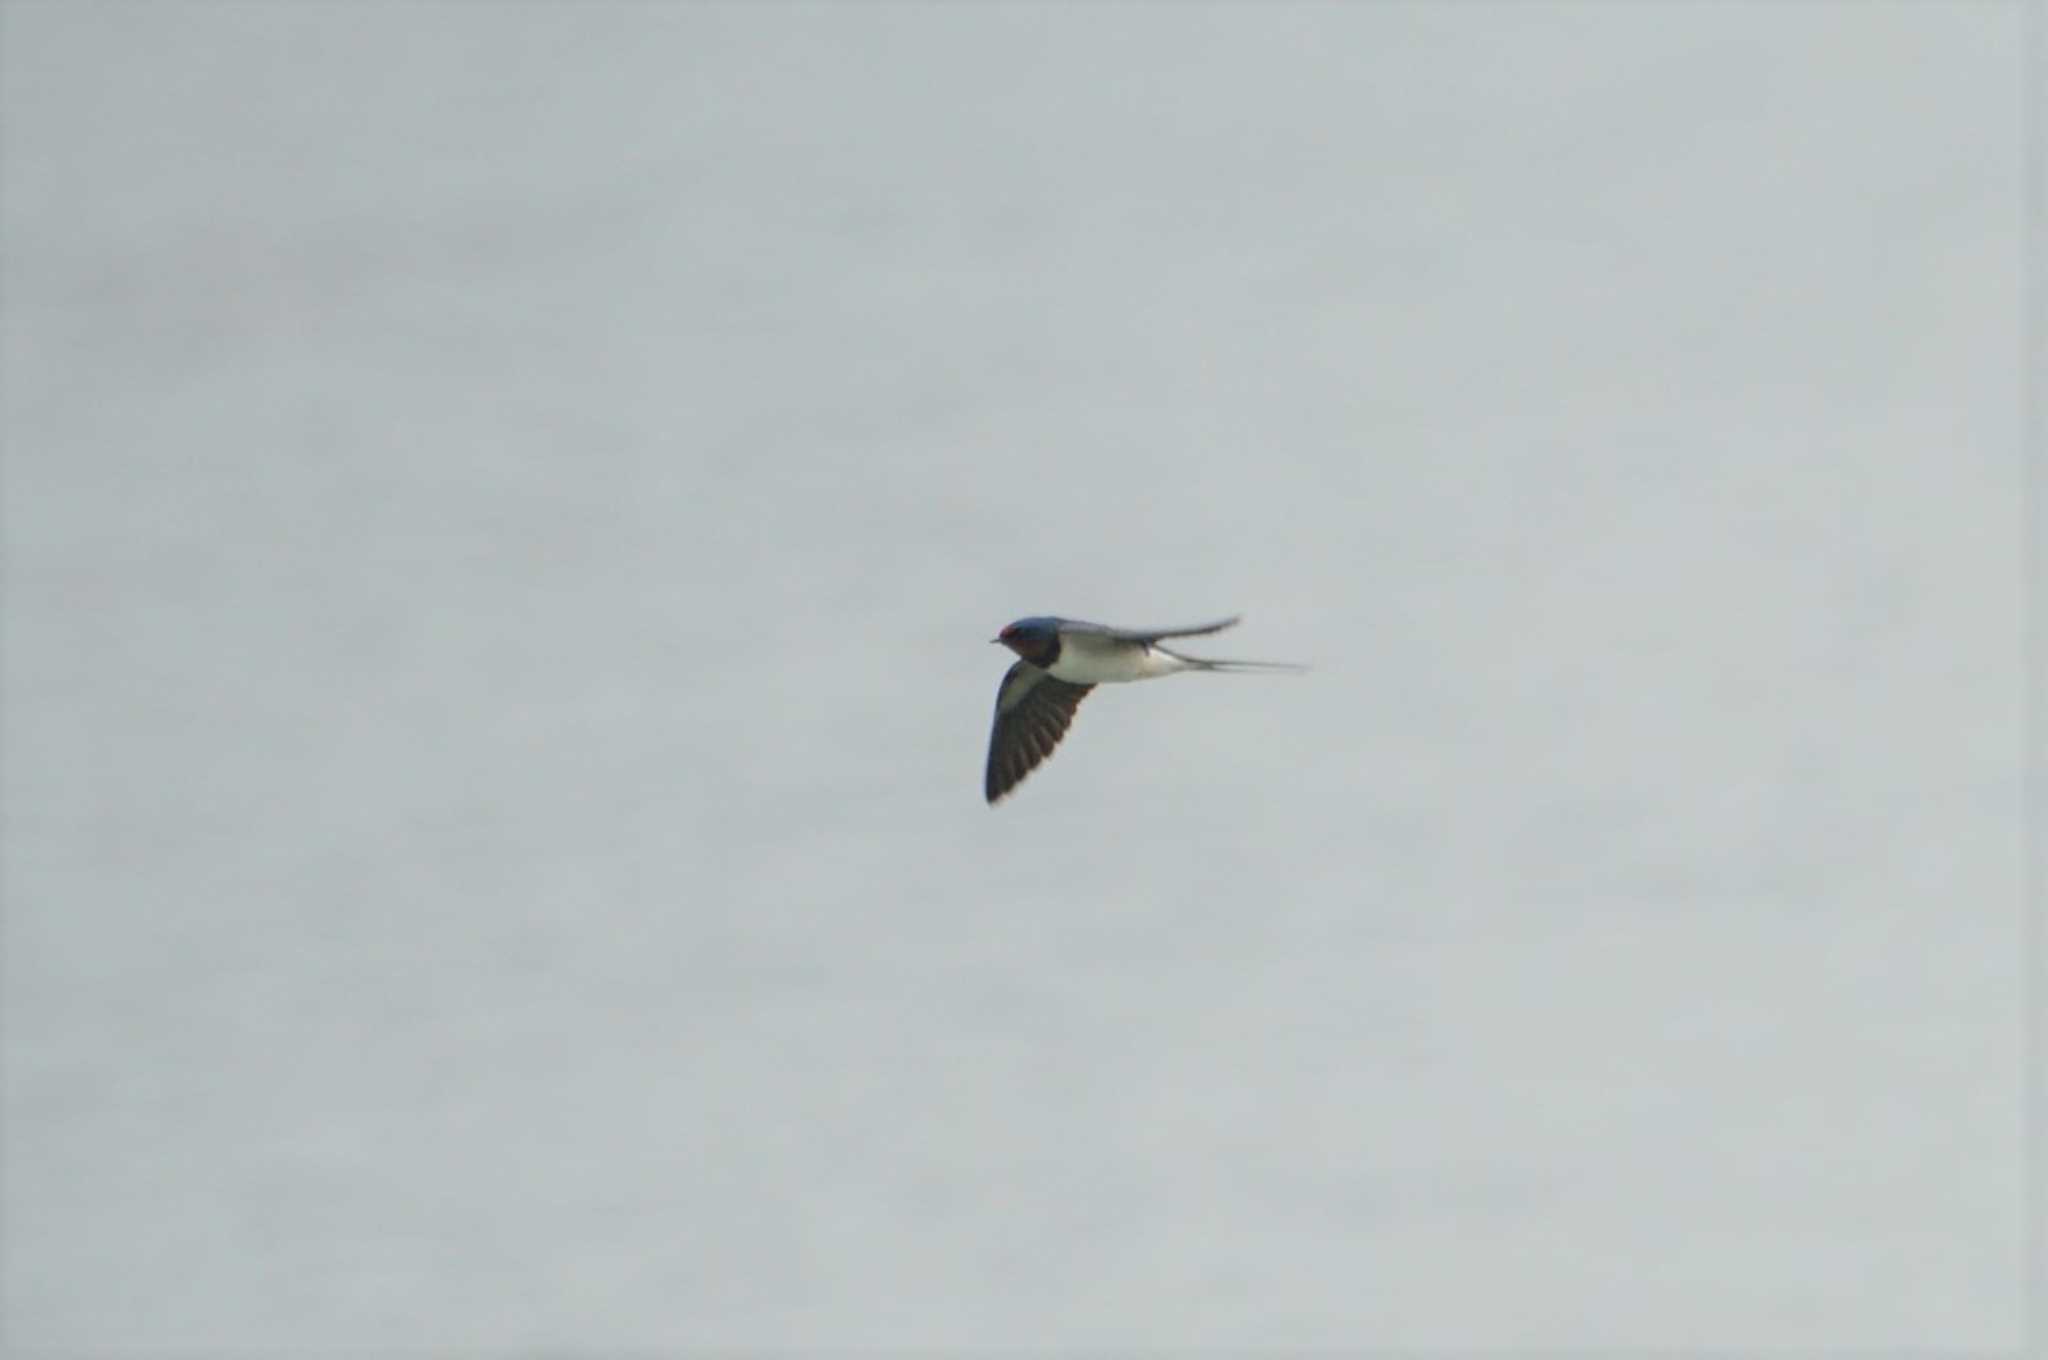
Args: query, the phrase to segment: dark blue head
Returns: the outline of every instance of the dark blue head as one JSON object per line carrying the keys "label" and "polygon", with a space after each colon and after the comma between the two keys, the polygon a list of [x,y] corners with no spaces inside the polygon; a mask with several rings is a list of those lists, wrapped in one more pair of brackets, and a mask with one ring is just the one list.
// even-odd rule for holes
{"label": "dark blue head", "polygon": [[1007,626],[992,640],[1008,647],[1021,658],[1041,667],[1050,666],[1057,658],[1060,648],[1058,619],[1050,617],[1029,617],[1018,620]]}

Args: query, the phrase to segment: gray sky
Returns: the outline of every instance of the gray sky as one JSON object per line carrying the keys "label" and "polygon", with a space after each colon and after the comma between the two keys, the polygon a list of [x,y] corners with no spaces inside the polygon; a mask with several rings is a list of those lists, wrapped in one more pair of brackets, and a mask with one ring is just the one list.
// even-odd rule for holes
{"label": "gray sky", "polygon": [[[8,5],[0,49],[5,400],[4,1310],[9,1348],[618,1350],[722,1346],[1993,1347],[2018,1344],[2021,1299],[2020,8],[1996,4],[1542,5],[1310,6]],[[1305,677],[1190,677],[1096,693],[1058,755],[995,812],[978,791],[1002,623],[1029,612],[1165,624],[1243,610],[1211,653],[1311,661]]]}

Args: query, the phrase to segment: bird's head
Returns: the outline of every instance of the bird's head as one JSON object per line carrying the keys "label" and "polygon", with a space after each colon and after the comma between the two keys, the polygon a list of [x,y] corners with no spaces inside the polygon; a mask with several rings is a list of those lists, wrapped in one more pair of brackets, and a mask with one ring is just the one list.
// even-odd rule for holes
{"label": "bird's head", "polygon": [[992,641],[1007,646],[1020,657],[1038,664],[1047,664],[1040,659],[1058,653],[1058,633],[1057,622],[1049,618],[1034,617],[1019,620],[1003,628]]}

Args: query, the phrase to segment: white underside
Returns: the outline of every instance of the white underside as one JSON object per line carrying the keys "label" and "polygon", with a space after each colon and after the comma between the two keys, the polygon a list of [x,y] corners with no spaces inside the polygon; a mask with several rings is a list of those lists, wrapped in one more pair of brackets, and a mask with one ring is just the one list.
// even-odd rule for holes
{"label": "white underside", "polygon": [[1189,663],[1157,647],[1143,646],[1080,634],[1068,634],[1062,638],[1061,656],[1048,672],[1055,678],[1074,684],[1118,683],[1159,677],[1192,668]]}

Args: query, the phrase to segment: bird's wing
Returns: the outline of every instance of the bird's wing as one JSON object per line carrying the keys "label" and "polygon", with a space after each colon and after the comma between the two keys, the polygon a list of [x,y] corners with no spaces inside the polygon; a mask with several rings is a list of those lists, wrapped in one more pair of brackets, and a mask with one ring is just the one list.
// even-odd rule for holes
{"label": "bird's wing", "polygon": [[1205,624],[1161,629],[1134,629],[1116,628],[1097,625],[1084,631],[1098,631],[1104,635],[1121,640],[1148,643],[1162,639],[1206,635],[1223,631],[1237,624],[1242,616],[1233,616]]}
{"label": "bird's wing", "polygon": [[1051,754],[1068,729],[1076,708],[1094,686],[1073,684],[1056,679],[1042,669],[1020,659],[1007,672],[998,693],[985,776],[985,796],[991,805],[1010,791]]}

